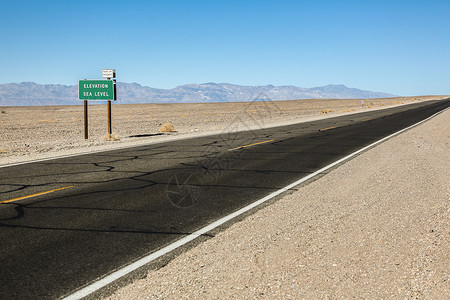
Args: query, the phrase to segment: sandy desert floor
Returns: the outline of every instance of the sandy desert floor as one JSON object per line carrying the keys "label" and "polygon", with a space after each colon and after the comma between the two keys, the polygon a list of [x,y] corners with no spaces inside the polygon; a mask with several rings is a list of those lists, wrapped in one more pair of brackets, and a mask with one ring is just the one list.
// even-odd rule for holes
{"label": "sandy desert floor", "polygon": [[[84,140],[84,116],[82,102],[77,106],[19,107],[0,107],[0,165],[29,160],[142,144],[214,133],[238,128],[244,130],[299,122],[368,110],[378,109],[415,102],[446,98],[438,96],[344,100],[327,99],[226,103],[196,104],[143,104],[131,105],[112,104],[112,119],[113,133],[120,137],[120,141],[107,141],[103,138],[107,133],[107,104],[94,105],[90,104],[88,109],[89,139]],[[177,131],[169,134],[159,134],[158,131],[162,124],[171,122]]]}

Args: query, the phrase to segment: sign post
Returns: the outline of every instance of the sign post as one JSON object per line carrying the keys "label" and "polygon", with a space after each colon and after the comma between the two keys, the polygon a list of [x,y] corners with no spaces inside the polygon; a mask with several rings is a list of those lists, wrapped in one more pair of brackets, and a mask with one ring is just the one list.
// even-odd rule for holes
{"label": "sign post", "polygon": [[102,72],[102,76],[108,78],[105,80],[79,80],[79,85],[78,90],[79,96],[79,100],[84,100],[84,115],[85,139],[88,139],[88,100],[108,100],[108,134],[111,135],[112,134],[111,101],[117,99],[116,92],[116,84],[115,80],[110,80],[111,77],[114,78],[116,74],[114,69],[103,69]]}
{"label": "sign post", "polygon": [[112,133],[112,125],[111,110],[112,110],[111,107],[111,101],[108,101],[108,134],[111,135]]}
{"label": "sign post", "polygon": [[[114,78],[116,77],[116,73],[115,69],[103,69],[102,72],[102,77],[108,79],[106,80],[110,80],[110,78]],[[111,100],[108,100],[108,134],[111,135],[112,133],[112,122],[111,113],[112,109],[111,104]],[[115,93],[116,92],[115,87],[115,82],[113,82],[114,86],[113,85],[114,92],[113,90],[114,97],[113,95],[113,100],[116,100]]]}
{"label": "sign post", "polygon": [[87,100],[84,100],[84,125],[85,135],[85,139],[88,139],[88,104]]}

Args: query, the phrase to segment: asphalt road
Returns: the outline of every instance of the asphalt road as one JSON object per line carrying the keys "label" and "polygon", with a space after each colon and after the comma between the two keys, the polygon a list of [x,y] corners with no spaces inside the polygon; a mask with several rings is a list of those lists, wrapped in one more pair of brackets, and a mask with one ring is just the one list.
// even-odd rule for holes
{"label": "asphalt road", "polygon": [[217,219],[273,192],[350,153],[450,106],[450,100],[414,104],[388,109],[287,126],[189,139],[6,167],[0,170],[0,299],[54,299],[70,293],[93,280],[194,231]]}

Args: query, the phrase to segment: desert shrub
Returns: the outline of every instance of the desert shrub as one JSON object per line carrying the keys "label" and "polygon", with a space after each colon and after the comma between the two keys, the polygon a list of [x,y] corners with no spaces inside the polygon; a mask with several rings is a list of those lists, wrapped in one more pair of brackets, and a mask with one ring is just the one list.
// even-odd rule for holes
{"label": "desert shrub", "polygon": [[325,114],[333,111],[330,109],[324,109],[320,111],[320,114]]}
{"label": "desert shrub", "polygon": [[111,133],[113,134],[106,134],[103,138],[104,140],[109,141],[119,141],[120,139],[120,138],[117,134]]}
{"label": "desert shrub", "polygon": [[164,124],[163,124],[159,130],[159,132],[164,133],[173,132],[175,131],[174,126],[170,123],[166,123]]}

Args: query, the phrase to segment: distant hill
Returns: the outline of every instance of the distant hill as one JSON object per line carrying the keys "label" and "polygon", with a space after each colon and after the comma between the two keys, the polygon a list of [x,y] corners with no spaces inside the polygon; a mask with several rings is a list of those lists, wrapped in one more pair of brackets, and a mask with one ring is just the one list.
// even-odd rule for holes
{"label": "distant hill", "polygon": [[[271,85],[261,86],[245,86],[223,83],[188,84],[169,89],[159,89],[143,86],[137,83],[127,83],[117,82],[118,103],[177,103],[200,102],[224,102],[251,101],[262,97],[266,99],[277,100],[287,100],[321,98],[334,98],[338,99],[357,98],[357,99],[394,97],[395,95],[384,93],[367,91],[347,87],[343,85],[330,85],[312,88],[304,88],[292,86],[275,86]],[[78,97],[78,85],[71,86],[50,84],[43,85],[29,82],[15,83],[0,84],[0,106],[26,106],[49,105],[66,105],[79,104]]]}

